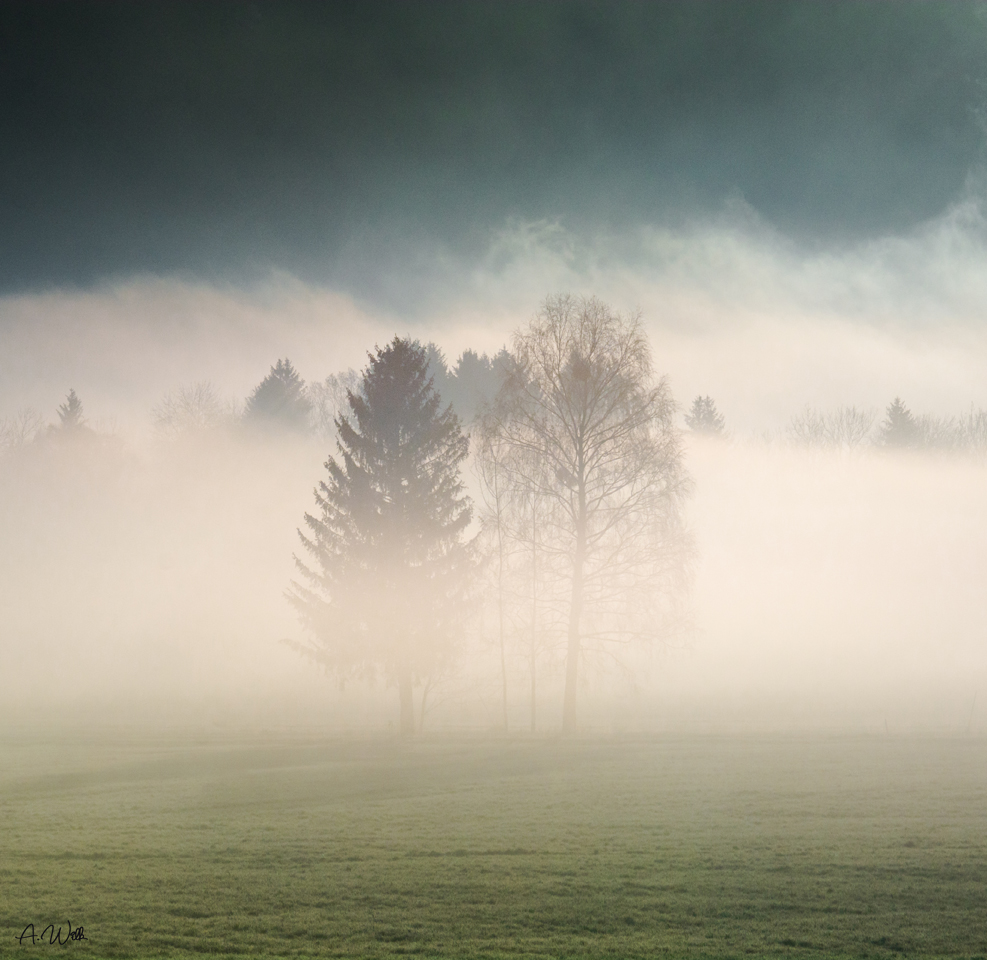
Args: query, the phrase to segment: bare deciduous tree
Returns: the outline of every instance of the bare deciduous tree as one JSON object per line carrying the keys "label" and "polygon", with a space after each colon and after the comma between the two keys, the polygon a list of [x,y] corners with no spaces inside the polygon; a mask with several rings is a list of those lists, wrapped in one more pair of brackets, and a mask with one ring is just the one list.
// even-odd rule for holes
{"label": "bare deciduous tree", "polygon": [[180,387],[177,391],[167,394],[153,410],[155,426],[161,433],[172,438],[201,431],[218,426],[230,413],[224,407],[211,383],[204,381]]}
{"label": "bare deciduous tree", "polygon": [[795,445],[808,447],[825,447],[847,452],[857,449],[867,440],[876,417],[874,412],[843,405],[828,413],[824,413],[807,406],[803,411],[792,418],[787,429],[788,438]]}
{"label": "bare deciduous tree", "polygon": [[573,732],[576,724],[576,695],[580,658],[586,642],[660,636],[668,622],[661,609],[681,581],[687,541],[680,520],[680,504],[688,488],[679,436],[672,423],[675,406],[664,379],[655,380],[649,348],[638,318],[621,317],[595,298],[549,297],[530,326],[514,335],[514,367],[488,420],[494,436],[512,451],[513,478],[530,494],[553,506],[545,533],[546,552],[566,559],[568,587],[563,732]]}
{"label": "bare deciduous tree", "polygon": [[960,421],[960,428],[963,445],[975,455],[980,457],[987,456],[987,410],[971,408],[969,414]]}
{"label": "bare deciduous tree", "polygon": [[30,409],[22,409],[13,416],[0,419],[0,449],[7,448],[16,448],[32,441],[44,430],[46,425],[43,417],[35,411]]}
{"label": "bare deciduous tree", "polygon": [[918,446],[930,451],[947,452],[959,450],[965,445],[965,433],[962,423],[950,416],[940,416],[925,414],[916,418],[918,437]]}
{"label": "bare deciduous tree", "polygon": [[871,432],[876,416],[875,411],[865,410],[859,410],[854,406],[844,406],[838,407],[828,418],[828,430],[831,443],[838,448],[844,450],[852,450],[864,444]]}
{"label": "bare deciduous tree", "polygon": [[359,391],[360,375],[351,368],[345,371],[328,376],[322,381],[311,383],[307,388],[309,398],[312,404],[312,413],[315,431],[321,440],[334,441],[337,436],[335,422],[340,415],[345,415],[349,409],[347,397],[349,393]]}

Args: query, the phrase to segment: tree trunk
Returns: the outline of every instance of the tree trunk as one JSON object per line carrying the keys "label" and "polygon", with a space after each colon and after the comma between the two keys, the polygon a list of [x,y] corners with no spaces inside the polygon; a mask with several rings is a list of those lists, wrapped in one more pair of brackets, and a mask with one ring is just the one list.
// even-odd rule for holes
{"label": "tree trunk", "polygon": [[[565,693],[562,703],[562,735],[566,736],[576,732],[576,683],[579,671],[579,652],[580,648],[579,623],[583,610],[583,565],[586,561],[586,492],[581,482],[579,488],[579,512],[576,518],[576,551],[572,559],[572,596],[569,603],[569,641],[566,647],[565,662]],[[578,473],[582,474],[582,462]]]}
{"label": "tree trunk", "polygon": [[508,715],[508,690],[507,686],[504,612],[504,562],[503,521],[499,489],[497,485],[497,476],[495,471],[495,494],[497,502],[498,570],[498,600],[499,640],[502,678],[502,695],[503,725],[505,733],[509,730]]}
{"label": "tree trunk", "polygon": [[566,661],[566,676],[564,694],[562,729],[564,735],[573,734],[576,729],[576,694],[579,658],[581,645],[580,638],[580,622],[582,605],[584,549],[580,537],[577,546],[573,566],[572,588],[568,629],[568,637]]}
{"label": "tree trunk", "polygon": [[415,732],[415,723],[413,703],[413,688],[410,670],[402,669],[399,678],[400,710],[400,732],[402,736],[412,736]]}
{"label": "tree trunk", "polygon": [[530,726],[532,735],[536,730],[536,665],[537,643],[537,542],[536,505],[534,495],[532,495],[532,599],[530,653]]}
{"label": "tree trunk", "polygon": [[534,655],[532,655],[531,664],[530,701],[530,731],[533,735],[536,731],[536,669]]}
{"label": "tree trunk", "polygon": [[420,703],[418,726],[418,732],[422,732],[424,729],[424,722],[426,711],[427,698],[432,685],[431,678],[424,685]]}

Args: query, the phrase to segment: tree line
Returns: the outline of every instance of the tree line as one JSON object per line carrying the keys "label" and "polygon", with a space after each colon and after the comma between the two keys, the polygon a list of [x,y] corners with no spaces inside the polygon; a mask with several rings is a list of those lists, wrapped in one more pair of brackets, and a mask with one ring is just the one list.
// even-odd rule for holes
{"label": "tree line", "polygon": [[[963,416],[938,416],[930,414],[915,415],[900,397],[895,397],[880,420],[876,411],[843,404],[831,410],[821,410],[808,406],[791,418],[780,437],[787,444],[797,447],[852,451],[865,448],[893,450],[970,453],[987,456],[987,410],[972,408]],[[710,396],[697,396],[685,416],[685,427],[694,435],[715,438],[726,438],[728,434],[724,417],[717,409],[715,401]]]}
{"label": "tree line", "polygon": [[[347,393],[359,390],[363,377],[352,368],[306,383],[287,357],[277,361],[244,401],[222,398],[210,381],[199,381],[168,392],[151,410],[153,427],[162,437],[179,438],[218,428],[237,428],[263,435],[307,435],[332,443],[336,441],[336,418],[347,409]],[[763,434],[764,439],[797,447],[851,451],[865,448],[987,454],[987,410],[973,407],[961,416],[915,414],[896,396],[881,416],[874,410],[845,404],[826,411],[810,406],[794,414],[782,430]],[[432,341],[423,346],[433,384],[442,401],[452,405],[463,425],[474,430],[509,376],[514,356],[505,346],[492,357],[467,348],[451,367],[441,349]],[[75,390],[71,389],[57,409],[58,423],[49,423],[43,415],[29,407],[0,419],[0,452],[56,435],[91,435],[108,432],[91,423]],[[686,435],[728,440],[732,435],[713,397],[698,395],[683,416]]]}

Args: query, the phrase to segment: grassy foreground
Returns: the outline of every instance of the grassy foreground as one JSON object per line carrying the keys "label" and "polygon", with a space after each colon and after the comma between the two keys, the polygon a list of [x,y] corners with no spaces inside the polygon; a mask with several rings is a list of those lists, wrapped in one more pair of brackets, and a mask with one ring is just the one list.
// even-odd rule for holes
{"label": "grassy foreground", "polygon": [[[726,738],[665,737],[584,741],[428,739],[411,744],[383,741],[5,743],[0,755],[0,956],[183,957],[206,953],[263,957],[340,956],[558,957],[756,956],[987,956],[987,742],[978,739]],[[55,946],[16,942],[26,923],[63,925],[84,926],[87,941]]]}

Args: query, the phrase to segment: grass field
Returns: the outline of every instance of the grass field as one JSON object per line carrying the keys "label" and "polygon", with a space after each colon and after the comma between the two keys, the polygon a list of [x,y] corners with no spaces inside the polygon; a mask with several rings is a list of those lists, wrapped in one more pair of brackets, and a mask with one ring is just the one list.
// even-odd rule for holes
{"label": "grass field", "polygon": [[[380,740],[205,742],[8,742],[0,748],[0,956],[181,957],[207,953],[261,957],[338,956],[561,957],[746,956],[987,956],[987,742],[981,739],[826,738],[822,736],[582,740],[427,739],[409,744]],[[63,925],[84,926],[86,940],[62,946],[17,944],[26,923]]]}

